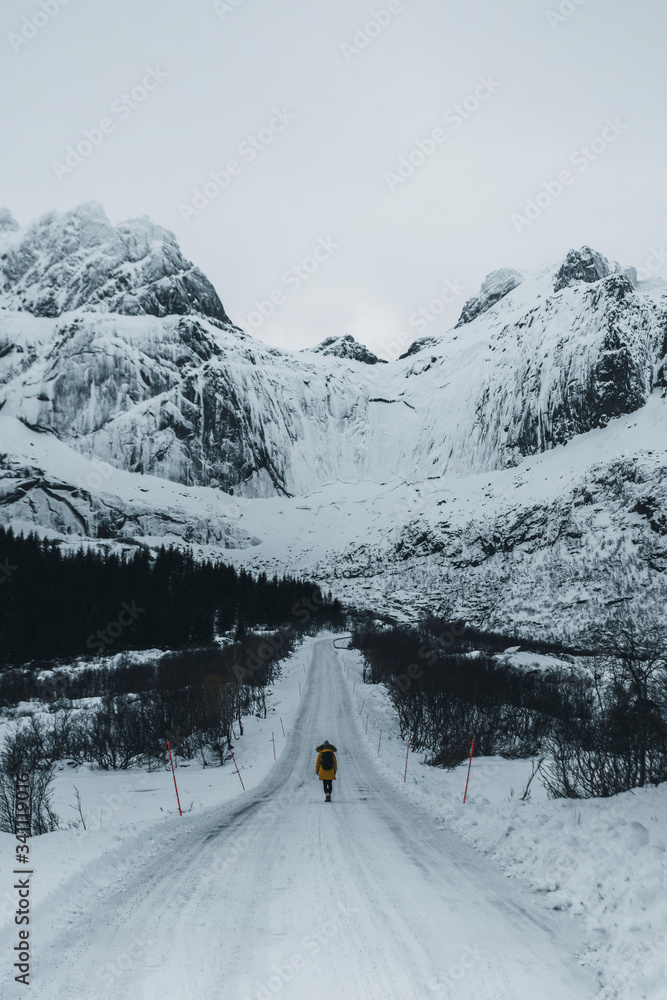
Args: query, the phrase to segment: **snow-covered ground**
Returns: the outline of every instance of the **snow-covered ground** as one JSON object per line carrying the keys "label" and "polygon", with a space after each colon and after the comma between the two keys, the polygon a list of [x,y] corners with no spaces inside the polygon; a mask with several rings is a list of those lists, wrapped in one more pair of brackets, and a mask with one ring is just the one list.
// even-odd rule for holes
{"label": "snow-covered ground", "polygon": [[[421,754],[410,754],[404,783],[406,750],[385,688],[362,683],[360,653],[334,649],[331,637],[304,640],[271,692],[267,719],[248,718],[234,749],[247,790],[243,794],[234,768],[177,767],[184,818],[178,816],[170,771],[102,772],[63,764],[55,785],[55,807],[63,819],[76,819],[74,784],[80,792],[89,830],[67,829],[33,839],[32,993],[47,1000],[220,1000],[251,1000],[278,995],[297,1000],[468,998],[664,1000],[667,994],[665,971],[667,902],[665,861],[666,785],[603,801],[549,801],[536,777],[528,801],[521,801],[532,762],[474,758],[467,802],[462,804],[467,766],[448,772],[426,766]],[[15,895],[9,876],[15,838],[1,834],[0,849],[6,880],[0,895],[0,930],[5,954],[13,948]],[[339,774],[330,808],[314,775],[315,745],[326,737],[338,746]],[[4,965],[2,998],[23,995]]]}
{"label": "snow-covered ground", "polygon": [[[377,768],[412,802],[426,809],[431,815],[500,864],[507,874],[528,881],[551,909],[571,915],[581,943],[581,959],[599,976],[598,998],[665,1000],[667,991],[667,784],[626,793],[607,800],[549,800],[537,774],[530,784],[528,801],[521,800],[531,776],[534,761],[510,761],[499,758],[473,758],[466,802],[463,806],[468,763],[448,772],[425,765],[425,753],[409,754],[405,784],[406,741],[402,739],[388,692],[383,685],[366,685],[361,680],[362,656],[356,651],[344,652],[344,672],[356,707],[357,727],[375,757]],[[525,667],[554,665],[552,658],[518,652],[510,654],[512,661]],[[382,733],[379,756],[377,752],[380,728]]]}
{"label": "snow-covered ground", "polygon": [[[159,847],[161,826],[168,830],[174,828],[170,821],[178,817],[178,805],[170,769],[149,771],[139,768],[103,771],[90,764],[73,766],[64,761],[59,764],[53,786],[53,807],[64,829],[32,840],[31,855],[37,873],[34,882],[34,903],[43,906],[55,905],[59,888],[83,871],[93,869],[107,853],[143,831]],[[293,655],[282,663],[280,680],[267,696],[267,719],[250,716],[243,718],[244,734],[234,745],[234,755],[246,790],[251,791],[265,778],[273,763],[274,737],[276,758],[280,758],[297,715],[314,641],[313,637],[306,637]],[[198,762],[179,763],[177,758],[176,777],[182,810],[187,817],[234,800],[241,791],[240,779],[231,761],[223,767],[204,767]],[[17,897],[7,883],[0,887],[0,919],[5,932],[4,921],[13,915]],[[35,712],[35,705],[23,703],[0,722],[0,740],[17,725],[21,715]],[[0,851],[4,871],[8,871],[16,842],[12,835],[0,832]],[[80,794],[85,830],[77,807],[76,788]]]}
{"label": "snow-covered ground", "polygon": [[[342,667],[349,654],[335,651],[330,637],[302,648],[274,693],[273,718],[283,713],[288,735],[276,764],[268,756],[271,720],[237,743],[240,765],[249,779],[247,793],[235,793],[236,774],[229,768],[207,772],[179,769],[183,801],[194,806],[182,819],[176,815],[168,771],[134,777],[121,792],[122,775],[95,775],[80,791],[94,800],[92,780],[110,811],[101,830],[59,832],[33,841],[34,907],[31,928],[34,948],[33,995],[50,1000],[118,1000],[122,997],[211,1000],[222,995],[242,1000],[279,994],[300,1000],[353,998],[418,998],[456,993],[460,998],[587,998],[594,993],[594,978],[578,964],[572,917],[551,912],[541,898],[498,874],[493,864],[434,821],[378,770],[362,733]],[[314,773],[314,748],[326,735],[338,744],[340,769],[332,806],[326,806]],[[14,930],[11,919],[2,926],[9,951]],[[14,840],[2,837],[3,858],[8,860]],[[62,798],[73,778],[67,773],[57,794]],[[3,997],[23,994],[10,980]],[[115,794],[121,800],[116,807],[102,796]]]}

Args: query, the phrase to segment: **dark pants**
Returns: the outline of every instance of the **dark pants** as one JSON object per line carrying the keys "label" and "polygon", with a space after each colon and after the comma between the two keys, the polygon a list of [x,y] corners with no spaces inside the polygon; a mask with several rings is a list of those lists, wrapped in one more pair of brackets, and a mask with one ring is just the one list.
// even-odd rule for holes
{"label": "dark pants", "polygon": [[323,779],[324,791],[325,795],[327,794],[331,794],[332,790],[332,779]]}

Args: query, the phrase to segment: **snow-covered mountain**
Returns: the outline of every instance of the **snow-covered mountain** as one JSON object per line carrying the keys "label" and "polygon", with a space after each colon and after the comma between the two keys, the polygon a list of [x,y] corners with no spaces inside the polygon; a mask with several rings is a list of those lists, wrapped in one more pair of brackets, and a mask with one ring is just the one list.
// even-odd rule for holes
{"label": "snow-covered mountain", "polygon": [[[660,281],[637,282],[636,273],[583,246],[552,267],[494,271],[466,304],[454,329],[414,343],[404,357],[387,365],[348,335],[329,339],[313,349],[296,353],[269,347],[233,326],[208,280],[182,257],[173,235],[143,218],[112,227],[99,206],[86,205],[62,216],[52,212],[22,232],[7,211],[0,215],[0,516],[64,533],[109,537],[165,535],[238,548],[239,558],[277,565],[299,556],[299,568],[333,580],[340,576],[387,581],[395,565],[410,582],[409,594],[390,599],[394,606],[418,600],[427,565],[449,589],[471,579],[482,562],[487,576],[502,565],[510,576],[521,563],[545,559],[560,546],[568,566],[582,568],[578,553],[594,527],[579,516],[587,488],[602,516],[596,520],[616,537],[627,520],[654,552],[646,572],[657,587],[664,569],[660,546],[667,531],[664,438],[651,430],[662,425],[667,374],[667,287]],[[643,455],[642,440],[633,435],[631,452],[618,452],[618,426],[638,414],[653,449]],[[579,442],[576,480],[563,481],[574,441]],[[533,495],[534,475],[545,476],[550,488]],[[584,583],[601,573],[599,562],[582,571]],[[370,585],[376,601],[388,600],[389,589]],[[428,580],[434,606],[441,588]]]}
{"label": "snow-covered mountain", "polygon": [[183,257],[173,234],[143,217],[112,226],[101,206],[95,203],[87,203],[68,213],[50,212],[22,231],[7,208],[0,211],[0,309],[27,311],[38,317],[57,317],[71,310],[162,316],[194,313],[219,323],[229,323],[217,293],[202,273]]}

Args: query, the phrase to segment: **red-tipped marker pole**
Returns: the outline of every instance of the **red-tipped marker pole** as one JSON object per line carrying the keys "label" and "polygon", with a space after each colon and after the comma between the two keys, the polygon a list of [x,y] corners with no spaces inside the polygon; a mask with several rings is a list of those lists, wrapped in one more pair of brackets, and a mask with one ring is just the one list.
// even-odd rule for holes
{"label": "red-tipped marker pole", "polygon": [[378,755],[380,752],[380,747],[381,741],[382,731],[380,728],[380,732],[378,746]]}
{"label": "red-tipped marker pole", "polygon": [[473,736],[472,741],[469,762],[467,777],[464,795],[463,804],[465,804],[467,795],[468,785],[474,746],[475,739]]}
{"label": "red-tipped marker pole", "polygon": [[404,780],[404,784],[406,781],[407,774],[408,758],[410,744],[410,741],[408,740],[406,752],[406,760],[405,765]]}
{"label": "red-tipped marker pole", "polygon": [[176,782],[174,766],[169,741],[167,741],[170,760],[177,800],[179,811],[179,815],[182,816],[182,812],[180,804],[180,800]]}
{"label": "red-tipped marker pole", "polygon": [[233,752],[230,748],[230,750],[231,756],[241,783],[243,789],[245,792],[245,787],[241,776],[240,771],[234,757]]}

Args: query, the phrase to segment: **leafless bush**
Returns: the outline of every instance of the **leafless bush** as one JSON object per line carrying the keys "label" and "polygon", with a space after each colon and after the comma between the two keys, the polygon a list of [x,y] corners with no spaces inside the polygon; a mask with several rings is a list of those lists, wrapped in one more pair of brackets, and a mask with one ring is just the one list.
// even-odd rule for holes
{"label": "leafless bush", "polygon": [[6,736],[0,754],[0,830],[15,834],[17,830],[18,778],[25,775],[27,780],[21,784],[28,790],[27,809],[21,816],[21,829],[33,837],[59,828],[59,820],[52,807],[51,798],[51,787],[55,771],[54,764],[44,761],[40,734],[33,729],[22,727]]}
{"label": "leafless bush", "polygon": [[591,717],[585,720],[575,719],[555,730],[548,742],[549,757],[544,769],[543,780],[551,796],[576,798],[598,796],[604,797],[648,784],[657,784],[667,779],[667,629],[657,618],[645,615],[632,618],[616,618],[596,627],[591,633],[589,640],[594,652],[589,662],[592,687],[595,693]]}

